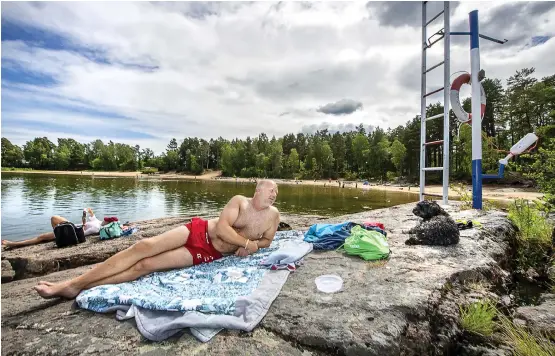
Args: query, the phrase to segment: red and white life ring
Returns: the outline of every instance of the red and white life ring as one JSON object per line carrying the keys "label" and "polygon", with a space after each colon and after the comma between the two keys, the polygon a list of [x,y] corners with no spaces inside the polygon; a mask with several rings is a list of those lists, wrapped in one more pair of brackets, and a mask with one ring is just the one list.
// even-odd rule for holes
{"label": "red and white life ring", "polygon": [[[463,123],[469,123],[472,118],[472,114],[465,111],[462,106],[460,102],[460,98],[459,91],[463,84],[471,84],[471,78],[470,74],[466,73],[456,78],[453,82],[451,86],[450,93],[450,101],[452,109],[456,116],[459,121]],[[484,89],[480,82],[480,91],[481,113],[481,117],[483,118],[486,108],[486,97]]]}

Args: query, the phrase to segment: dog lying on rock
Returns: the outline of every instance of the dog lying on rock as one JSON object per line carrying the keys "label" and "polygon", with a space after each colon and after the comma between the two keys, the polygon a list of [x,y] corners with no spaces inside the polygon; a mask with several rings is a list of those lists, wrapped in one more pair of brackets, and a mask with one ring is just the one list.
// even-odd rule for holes
{"label": "dog lying on rock", "polygon": [[408,245],[444,245],[442,246],[458,244],[460,236],[459,230],[455,222],[446,211],[441,208],[436,202],[428,201],[425,200],[418,203],[412,212],[417,216],[423,218],[419,225],[409,230],[409,238],[404,243]]}

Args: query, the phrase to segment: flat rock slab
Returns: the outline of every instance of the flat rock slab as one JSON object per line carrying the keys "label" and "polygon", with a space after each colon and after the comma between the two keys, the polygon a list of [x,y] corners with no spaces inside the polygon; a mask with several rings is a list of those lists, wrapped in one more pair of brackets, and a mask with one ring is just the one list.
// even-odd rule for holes
{"label": "flat rock slab", "polygon": [[[448,209],[454,218],[473,218],[484,224],[481,230],[473,229],[461,231],[460,244],[451,247],[409,246],[403,243],[409,237],[405,232],[420,221],[411,213],[414,203],[401,206],[335,218],[324,222],[363,221],[378,221],[385,224],[392,253],[389,261],[373,263],[337,251],[314,252],[305,257],[305,264],[292,274],[266,316],[253,333],[223,332],[206,344],[200,343],[186,332],[162,343],[151,343],[142,338],[132,321],[118,322],[113,314],[105,315],[74,308],[72,301],[42,300],[32,289],[39,279],[59,281],[82,273],[91,266],[51,274],[46,278],[33,278],[3,284],[2,292],[2,354],[44,354],[55,349],[60,354],[80,354],[84,353],[121,354],[135,353],[205,355],[281,355],[335,354],[348,355],[421,355],[432,343],[431,329],[427,323],[431,299],[436,297],[443,286],[451,279],[495,269],[508,258],[508,241],[515,232],[503,213],[497,212],[480,213],[473,211],[456,212],[456,204]],[[335,294],[324,294],[317,291],[314,279],[321,274],[336,274],[344,279],[343,291]],[[412,342],[407,342],[407,333],[412,333]]]}
{"label": "flat rock slab", "polygon": [[[208,343],[202,343],[185,331],[163,342],[156,343],[143,338],[137,330],[134,321],[117,321],[114,314],[100,314],[77,308],[74,301],[56,299],[48,300],[43,299],[34,292],[33,287],[42,278],[30,278],[2,286],[2,355],[77,355],[88,354],[111,355],[232,355],[312,355],[316,353],[304,352],[269,331],[259,328],[254,333],[245,333],[234,331],[225,331]],[[54,282],[74,277],[83,273],[94,266],[88,266],[54,273],[48,276],[48,280]]]}
{"label": "flat rock slab", "polygon": [[524,320],[529,328],[538,332],[546,333],[553,339],[555,339],[555,294],[544,294],[542,297],[542,302],[536,306],[525,306],[517,308],[515,316],[516,318]]}
{"label": "flat rock slab", "polygon": [[[99,235],[87,237],[87,241],[81,244],[64,248],[57,248],[54,242],[50,242],[26,247],[7,249],[2,251],[2,283],[33,277],[40,276],[59,271],[70,269],[101,262],[120,251],[124,250],[141,239],[158,235],[175,227],[185,224],[191,220],[187,217],[179,217],[177,218],[165,218],[133,222],[141,228],[137,233],[130,236],[107,240],[100,240]],[[284,215],[281,219],[296,228],[305,227],[323,218],[315,215],[299,216],[291,216]],[[211,218],[215,216],[204,216],[204,218]]]}
{"label": "flat rock slab", "polygon": [[2,260],[1,263],[1,283],[10,282],[14,279],[15,273],[10,263],[6,260]]}

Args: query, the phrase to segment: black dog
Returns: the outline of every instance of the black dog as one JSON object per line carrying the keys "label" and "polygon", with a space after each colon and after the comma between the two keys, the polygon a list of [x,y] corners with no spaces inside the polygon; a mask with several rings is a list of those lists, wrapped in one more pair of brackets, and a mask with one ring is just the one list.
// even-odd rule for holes
{"label": "black dog", "polygon": [[457,226],[455,222],[446,211],[441,208],[436,202],[428,201],[420,201],[413,210],[413,213],[423,219],[419,225],[409,230],[409,238],[404,243],[408,245],[450,245],[457,244],[460,238],[460,234]]}

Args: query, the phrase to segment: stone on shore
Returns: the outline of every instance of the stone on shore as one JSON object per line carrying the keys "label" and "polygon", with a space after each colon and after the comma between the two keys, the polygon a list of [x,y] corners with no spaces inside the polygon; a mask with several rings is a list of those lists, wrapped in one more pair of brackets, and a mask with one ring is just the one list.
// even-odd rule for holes
{"label": "stone on shore", "polygon": [[[510,257],[509,240],[515,237],[515,231],[502,212],[458,211],[456,202],[446,210],[455,218],[475,219],[482,223],[482,229],[462,230],[459,244],[452,246],[409,246],[404,244],[409,229],[418,224],[419,220],[411,211],[415,204],[409,204],[313,222],[378,221],[385,224],[392,253],[389,260],[373,263],[337,251],[313,252],[306,257],[304,265],[291,275],[265,317],[252,333],[225,331],[206,344],[199,343],[187,331],[162,343],[153,343],[142,338],[132,321],[118,322],[113,314],[100,314],[72,308],[72,301],[43,300],[31,289],[40,279],[55,281],[78,275],[92,266],[57,272],[44,277],[19,280],[2,285],[2,332],[3,354],[45,354],[55,350],[60,354],[96,353],[101,354],[123,354],[158,353],[197,355],[300,355],[323,354],[358,355],[409,355],[446,354],[453,346],[462,332],[457,324],[458,306],[453,300],[444,297],[444,292],[451,283],[495,278],[503,273]],[[335,294],[323,294],[317,291],[314,279],[321,274],[336,274],[344,279],[343,291]]]}
{"label": "stone on shore", "polygon": [[6,260],[2,260],[1,263],[1,282],[3,283],[12,281],[15,275],[15,273],[10,263]]}
{"label": "stone on shore", "polygon": [[525,321],[526,326],[537,333],[545,333],[553,339],[555,340],[555,294],[542,294],[542,302],[536,306],[525,306],[517,308],[515,316],[517,318]]}

